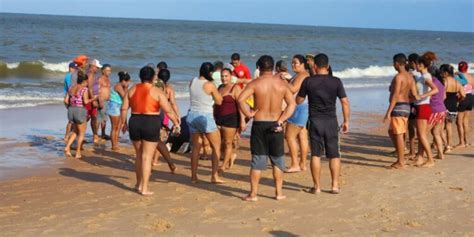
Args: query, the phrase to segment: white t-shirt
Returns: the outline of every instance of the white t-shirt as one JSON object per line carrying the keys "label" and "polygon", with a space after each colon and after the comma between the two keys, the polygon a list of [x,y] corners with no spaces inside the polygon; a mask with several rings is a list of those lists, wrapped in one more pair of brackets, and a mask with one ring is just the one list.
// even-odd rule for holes
{"label": "white t-shirt", "polygon": [[[425,73],[418,77],[416,81],[416,85],[417,91],[420,96],[432,90],[431,89],[429,86],[427,86],[425,82],[429,80],[430,81],[432,81],[432,77],[430,73]],[[430,104],[430,97],[425,97],[427,98],[424,98],[415,102],[416,105]]]}

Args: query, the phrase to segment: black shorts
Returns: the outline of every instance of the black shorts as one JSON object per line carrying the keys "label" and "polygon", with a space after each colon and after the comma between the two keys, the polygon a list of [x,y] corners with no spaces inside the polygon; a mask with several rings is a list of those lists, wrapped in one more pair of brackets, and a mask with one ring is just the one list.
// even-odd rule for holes
{"label": "black shorts", "polygon": [[466,97],[461,101],[460,102],[458,106],[458,112],[472,111],[473,106],[474,98],[472,94],[466,94]]}
{"label": "black shorts", "polygon": [[270,158],[271,162],[273,166],[277,166],[281,171],[285,170],[284,159],[284,136],[283,132],[276,133],[271,129],[275,126],[276,122],[260,121],[254,121],[252,125],[250,143],[251,153],[252,155],[251,168],[257,170],[265,170],[267,165],[268,158]]}
{"label": "black shorts", "polygon": [[216,117],[216,124],[219,126],[227,127],[232,128],[239,128],[240,124],[240,118],[239,114],[228,114],[230,115],[220,116]]}
{"label": "black shorts", "polygon": [[311,155],[314,156],[321,157],[325,151],[326,158],[330,159],[335,158],[340,158],[339,129],[338,123],[336,118],[332,119],[318,119],[310,118],[310,126],[309,130],[311,146]]}
{"label": "black shorts", "polygon": [[130,139],[133,141],[146,140],[144,141],[156,142],[160,140],[160,133],[162,118],[158,115],[150,115],[136,114],[132,114],[129,120],[129,131]]}

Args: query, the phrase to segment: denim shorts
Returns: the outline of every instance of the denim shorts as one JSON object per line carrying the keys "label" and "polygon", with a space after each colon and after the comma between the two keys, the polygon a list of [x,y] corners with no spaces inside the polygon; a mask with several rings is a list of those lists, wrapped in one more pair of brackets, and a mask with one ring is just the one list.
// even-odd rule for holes
{"label": "denim shorts", "polygon": [[117,103],[118,102],[109,101],[108,104],[108,109],[107,113],[111,116],[120,116],[121,108],[121,104]]}
{"label": "denim shorts", "polygon": [[309,114],[308,109],[308,105],[307,103],[303,103],[296,106],[296,108],[293,114],[288,120],[289,123],[294,124],[301,127],[305,127],[307,123]]}
{"label": "denim shorts", "polygon": [[186,124],[187,122],[190,132],[191,133],[211,133],[217,131],[217,126],[212,113],[193,111],[189,111],[186,120]]}

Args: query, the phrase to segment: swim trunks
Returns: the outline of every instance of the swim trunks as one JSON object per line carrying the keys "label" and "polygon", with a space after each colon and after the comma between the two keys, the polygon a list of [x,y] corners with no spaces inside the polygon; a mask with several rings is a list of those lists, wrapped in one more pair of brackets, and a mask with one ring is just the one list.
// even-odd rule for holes
{"label": "swim trunks", "polygon": [[408,120],[411,115],[411,108],[410,103],[404,102],[399,102],[401,103],[396,103],[395,107],[392,112],[391,115],[391,119],[389,129],[392,133],[393,134],[403,134],[407,132]]}
{"label": "swim trunks", "polygon": [[472,94],[466,94],[466,96],[463,100],[459,102],[458,109],[459,112],[472,111],[473,106],[473,102],[474,98]]}
{"label": "swim trunks", "polygon": [[459,112],[453,112],[447,111],[446,116],[446,121],[450,123],[452,123],[456,122],[457,117],[458,113]]}
{"label": "swim trunks", "polygon": [[311,155],[314,156],[321,157],[324,152],[327,158],[329,159],[336,158],[340,158],[339,129],[337,119],[324,119],[310,118],[310,124],[309,128],[311,148]]}
{"label": "swim trunks", "polygon": [[252,125],[251,134],[250,145],[252,157],[251,164],[251,168],[255,170],[265,170],[267,166],[268,159],[269,157],[272,165],[277,167],[283,171],[285,170],[284,157],[284,133],[282,132],[277,133],[273,131],[274,126],[275,128],[276,121],[254,121]]}
{"label": "swim trunks", "polygon": [[129,130],[130,140],[135,141],[143,140],[152,142],[156,142],[160,140],[161,119],[159,115],[134,114],[132,114],[129,120]]}
{"label": "swim trunks", "polygon": [[107,117],[108,105],[109,104],[108,101],[105,101],[103,104],[102,108],[99,108],[98,111],[97,119],[99,123],[102,123],[107,121]]}

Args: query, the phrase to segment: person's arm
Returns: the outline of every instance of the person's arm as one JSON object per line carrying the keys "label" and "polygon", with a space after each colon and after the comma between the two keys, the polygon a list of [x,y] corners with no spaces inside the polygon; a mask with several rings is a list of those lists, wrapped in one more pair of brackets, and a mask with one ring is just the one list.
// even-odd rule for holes
{"label": "person's arm", "polygon": [[285,109],[277,121],[278,125],[282,125],[284,121],[291,117],[295,110],[296,106],[296,104],[293,94],[288,86],[286,86],[285,91],[284,99],[287,105]]}
{"label": "person's arm", "polygon": [[117,84],[114,88],[116,92],[120,95],[122,99],[124,98],[126,94],[126,90],[124,90],[123,86],[119,84]]}
{"label": "person's arm", "polygon": [[307,88],[307,81],[309,80],[303,80],[300,86],[299,91],[296,98],[296,104],[302,104],[304,102],[307,95],[306,86]]}
{"label": "person's arm", "polygon": [[292,93],[295,94],[295,93],[299,92],[300,89],[303,82],[306,78],[307,77],[297,77],[293,83],[289,83],[289,87]]}
{"label": "person's arm", "polygon": [[93,96],[91,97],[93,98],[90,98],[88,93],[84,92],[86,93],[83,93],[83,102],[84,104],[88,104],[93,101],[97,100],[98,96],[97,95]]}
{"label": "person's arm", "polygon": [[421,94],[421,98],[424,98],[437,94],[439,91],[436,85],[434,85],[433,81],[430,79],[426,79],[425,81],[425,85],[426,85],[432,89],[428,92],[422,95]]}
{"label": "person's arm", "polygon": [[340,100],[342,107],[343,116],[342,133],[344,133],[345,134],[349,132],[350,111],[350,105],[348,97],[343,97],[345,98],[340,98]]}
{"label": "person's arm", "polygon": [[217,105],[221,105],[223,100],[222,96],[221,96],[213,82],[206,82],[204,85],[204,89],[206,93],[211,95],[213,98],[215,104]]}
{"label": "person's arm", "polygon": [[123,98],[123,102],[121,108],[121,116],[122,132],[125,133],[128,129],[127,121],[127,117],[129,106],[129,92],[131,91],[128,91]]}
{"label": "person's arm", "polygon": [[[393,80],[391,87],[390,98],[390,103],[388,108],[384,117],[384,123],[385,123],[389,122],[391,118],[391,114],[396,105],[396,104],[398,101],[398,95],[400,94],[402,78],[401,77],[397,75]],[[342,104],[342,99],[341,102]]]}
{"label": "person's arm", "polygon": [[169,118],[173,123],[174,128],[180,127],[180,121],[178,120],[178,116],[177,116],[168,100],[168,99],[166,95],[161,89],[155,87],[151,89],[156,91],[154,92],[158,94],[157,95],[159,100],[161,110],[164,111]]}
{"label": "person's arm", "polygon": [[410,91],[412,96],[416,99],[414,100],[419,100],[421,99],[420,95],[419,95],[416,87],[416,83],[412,82],[414,83],[411,83]]}
{"label": "person's arm", "polygon": [[252,76],[248,67],[246,66],[245,65],[244,74],[245,78],[249,80],[247,81],[251,81],[252,80]]}
{"label": "person's arm", "polygon": [[237,100],[240,111],[246,116],[244,117],[250,118],[254,117],[258,110],[258,109],[253,111],[249,111],[246,102],[247,99],[254,94],[254,85],[253,83],[249,83],[241,93]]}
{"label": "person's arm", "polygon": [[[245,131],[246,128],[245,115],[239,108],[240,122],[240,131]],[[234,91],[233,95],[235,100],[237,101],[242,91],[240,87],[236,85],[234,85]]]}
{"label": "person's arm", "polygon": [[460,96],[460,100],[463,100],[466,96],[466,94],[463,87],[462,87],[461,83],[456,80],[455,79],[457,91],[459,96]]}
{"label": "person's arm", "polygon": [[178,120],[180,120],[180,112],[176,102],[175,93],[175,92],[174,88],[170,85],[168,86],[169,90],[169,101],[172,107],[172,108],[176,114]]}

